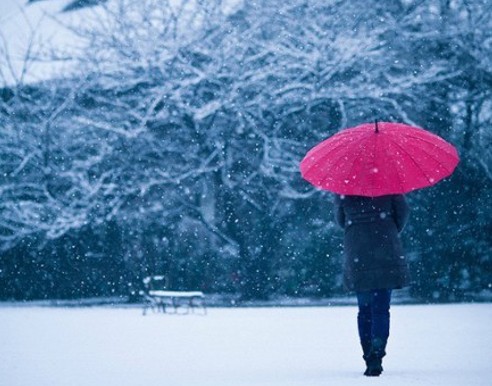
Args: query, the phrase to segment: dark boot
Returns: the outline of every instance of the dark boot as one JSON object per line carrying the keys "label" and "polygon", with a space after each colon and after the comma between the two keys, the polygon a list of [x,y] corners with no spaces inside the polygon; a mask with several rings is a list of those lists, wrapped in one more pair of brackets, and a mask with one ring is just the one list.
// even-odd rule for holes
{"label": "dark boot", "polygon": [[375,338],[372,342],[372,346],[370,352],[366,361],[367,367],[366,372],[365,370],[364,375],[369,376],[379,376],[383,371],[382,363],[382,359],[386,354],[385,349],[387,341],[379,338]]}
{"label": "dark boot", "polygon": [[361,344],[363,352],[363,358],[367,366],[370,355],[372,347],[372,342],[370,341],[361,341]]}

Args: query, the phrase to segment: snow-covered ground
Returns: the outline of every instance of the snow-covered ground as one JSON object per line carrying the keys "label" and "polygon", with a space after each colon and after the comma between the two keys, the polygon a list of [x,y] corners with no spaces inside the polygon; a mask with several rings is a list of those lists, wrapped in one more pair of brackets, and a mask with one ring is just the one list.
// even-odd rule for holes
{"label": "snow-covered ground", "polygon": [[53,386],[102,385],[237,386],[248,385],[263,386],[369,385],[440,385],[455,386],[492,385],[492,306],[488,304],[462,304],[458,305],[400,305],[392,307],[392,331],[383,375],[377,379],[362,376],[363,364],[356,334],[356,310],[355,306],[327,307],[209,309],[208,316],[150,314],[144,317],[138,308],[92,308],[0,307],[0,384],[11,386]]}

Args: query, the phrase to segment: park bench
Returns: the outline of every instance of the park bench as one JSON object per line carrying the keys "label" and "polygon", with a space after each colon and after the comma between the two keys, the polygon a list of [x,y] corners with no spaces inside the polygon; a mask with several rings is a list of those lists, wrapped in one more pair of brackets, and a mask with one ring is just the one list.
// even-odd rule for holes
{"label": "park bench", "polygon": [[202,291],[174,291],[163,289],[166,280],[165,276],[158,275],[156,276],[150,276],[143,279],[144,286],[144,290],[140,292],[143,299],[143,315],[145,315],[149,309],[156,312],[179,314],[198,313],[206,315],[205,297]]}

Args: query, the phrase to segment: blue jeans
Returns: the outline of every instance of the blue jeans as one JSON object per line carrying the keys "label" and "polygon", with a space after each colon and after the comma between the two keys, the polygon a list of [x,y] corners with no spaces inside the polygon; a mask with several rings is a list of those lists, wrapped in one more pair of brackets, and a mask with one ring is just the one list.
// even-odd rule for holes
{"label": "blue jeans", "polygon": [[392,289],[378,289],[369,291],[357,292],[357,297],[359,310],[358,317],[358,327],[359,335],[364,351],[366,347],[370,347],[372,343],[376,339],[386,343],[389,336],[390,320],[390,313],[389,313]]}

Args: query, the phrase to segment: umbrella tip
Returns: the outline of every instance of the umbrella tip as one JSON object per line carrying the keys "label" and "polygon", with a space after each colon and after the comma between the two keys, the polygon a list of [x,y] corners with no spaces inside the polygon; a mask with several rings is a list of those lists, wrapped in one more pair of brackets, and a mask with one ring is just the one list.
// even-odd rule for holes
{"label": "umbrella tip", "polygon": [[378,121],[379,120],[375,119],[375,133],[379,133]]}

